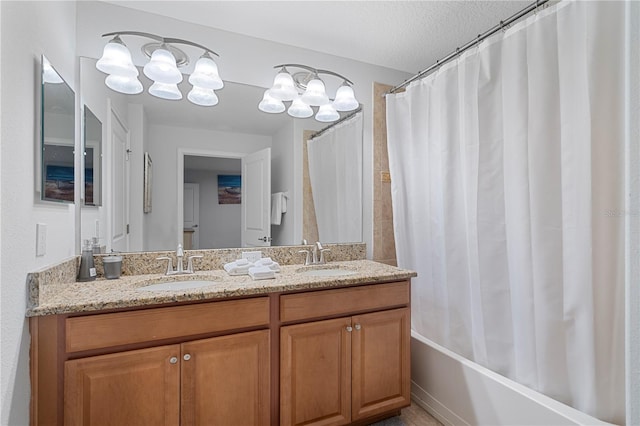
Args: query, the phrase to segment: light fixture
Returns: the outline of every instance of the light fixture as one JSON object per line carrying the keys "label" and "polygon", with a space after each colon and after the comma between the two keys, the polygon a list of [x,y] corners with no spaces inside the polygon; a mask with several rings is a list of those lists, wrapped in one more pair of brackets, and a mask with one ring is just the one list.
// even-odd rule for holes
{"label": "light fixture", "polygon": [[97,69],[109,75],[105,78],[105,84],[114,91],[126,94],[137,94],[143,91],[143,85],[138,79],[139,72],[133,63],[130,52],[120,37],[126,35],[145,37],[155,41],[142,45],[142,51],[150,61],[143,66],[143,73],[154,82],[147,90],[151,95],[168,100],[178,100],[184,98],[177,85],[183,80],[183,75],[179,68],[189,64],[189,56],[173,44],[180,44],[192,46],[205,50],[195,65],[194,71],[188,79],[189,83],[193,86],[186,98],[194,104],[204,106],[212,106],[218,104],[218,98],[214,91],[223,88],[224,84],[219,75],[218,68],[211,55],[219,56],[217,53],[199,44],[185,40],[173,38],[167,38],[148,33],[131,31],[120,31],[103,34],[102,37],[114,36],[104,47],[103,54],[96,64]]}
{"label": "light fixture", "polygon": [[[261,111],[269,113],[279,113],[286,110],[289,115],[296,118],[307,118],[314,115],[314,107],[318,107],[315,119],[322,122],[333,122],[340,118],[339,112],[353,111],[359,107],[359,103],[356,99],[352,87],[353,83],[345,77],[332,71],[322,70],[299,64],[284,64],[274,66],[278,71],[272,87],[266,91],[258,107]],[[321,74],[325,74],[340,78],[343,82],[337,91],[334,102],[330,99],[326,92],[324,81],[318,76]],[[291,75],[286,68],[299,68],[305,70]],[[283,102],[292,102],[288,107]]]}

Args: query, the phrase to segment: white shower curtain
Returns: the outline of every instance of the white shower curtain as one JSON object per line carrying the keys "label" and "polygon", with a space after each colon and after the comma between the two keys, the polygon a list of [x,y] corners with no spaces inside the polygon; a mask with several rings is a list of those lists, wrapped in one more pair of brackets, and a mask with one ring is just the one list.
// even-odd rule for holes
{"label": "white shower curtain", "polygon": [[624,133],[624,4],[620,2],[561,2],[494,36],[422,80],[410,85],[405,92],[387,96],[387,121],[395,235],[399,265],[419,272],[412,286],[412,327],[419,333],[484,366],[603,420],[624,424]]}
{"label": "white shower curtain", "polygon": [[355,242],[362,241],[362,115],[360,111],[353,117],[339,124],[317,137],[307,141],[309,172],[315,208],[319,238],[322,242]]}

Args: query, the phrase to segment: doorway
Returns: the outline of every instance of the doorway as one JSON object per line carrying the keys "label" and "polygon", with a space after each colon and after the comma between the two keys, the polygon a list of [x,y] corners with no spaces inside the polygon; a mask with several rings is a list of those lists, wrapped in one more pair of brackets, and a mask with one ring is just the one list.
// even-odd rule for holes
{"label": "doorway", "polygon": [[218,186],[219,176],[239,176],[241,172],[241,158],[234,158],[200,154],[184,154],[183,159],[182,183],[178,186],[183,190],[182,204],[183,240],[185,248],[190,241],[190,249],[211,249],[216,248],[239,247],[241,242],[240,204],[227,203],[219,199]]}

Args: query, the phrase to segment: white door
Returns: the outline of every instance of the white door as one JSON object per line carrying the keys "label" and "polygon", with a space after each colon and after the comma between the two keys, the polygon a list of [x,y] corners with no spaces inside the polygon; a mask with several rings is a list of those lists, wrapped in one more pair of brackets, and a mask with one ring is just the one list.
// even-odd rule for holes
{"label": "white door", "polygon": [[241,159],[242,170],[241,175],[241,186],[242,190],[241,201],[241,234],[242,247],[262,247],[271,245],[270,205],[271,199],[271,166],[270,147],[246,156]]}
{"label": "white door", "polygon": [[110,237],[112,250],[125,252],[129,251],[129,197],[130,175],[129,156],[128,152],[129,146],[129,131],[119,119],[114,110],[110,111],[111,130],[110,141],[112,152],[112,169],[111,177],[112,213],[111,230]]}
{"label": "white door", "polygon": [[184,205],[183,210],[184,231],[193,231],[191,234],[191,249],[198,249],[199,247],[199,184],[195,183],[184,183],[183,200]]}

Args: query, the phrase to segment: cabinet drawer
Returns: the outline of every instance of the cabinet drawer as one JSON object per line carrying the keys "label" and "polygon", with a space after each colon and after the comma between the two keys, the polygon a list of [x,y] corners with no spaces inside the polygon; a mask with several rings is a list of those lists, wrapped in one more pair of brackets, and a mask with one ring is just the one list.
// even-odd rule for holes
{"label": "cabinet drawer", "polygon": [[73,352],[143,342],[150,342],[164,339],[210,333],[249,327],[266,326],[269,322],[269,297],[226,301],[124,312],[67,318],[66,323],[66,352]]}
{"label": "cabinet drawer", "polygon": [[356,287],[317,291],[284,295],[280,299],[280,317],[282,322],[286,322],[365,311],[397,306],[408,305],[410,300],[410,290],[409,281],[402,281],[393,283],[369,285]]}

